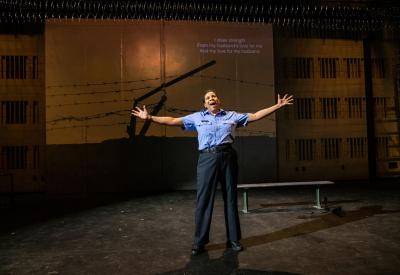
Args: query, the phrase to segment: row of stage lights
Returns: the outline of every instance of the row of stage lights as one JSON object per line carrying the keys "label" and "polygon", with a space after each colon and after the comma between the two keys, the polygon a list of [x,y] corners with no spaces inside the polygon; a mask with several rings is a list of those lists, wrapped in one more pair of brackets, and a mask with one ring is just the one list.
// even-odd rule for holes
{"label": "row of stage lights", "polygon": [[383,28],[398,29],[400,25],[400,5],[395,1],[361,1],[357,2],[349,1],[283,0],[230,2],[226,1],[165,1],[91,0],[5,0],[0,2],[0,23],[7,24],[22,24],[43,23],[47,19],[103,19],[126,20],[131,19],[154,20],[178,20],[265,23],[271,23],[279,27],[291,27],[320,28],[336,30],[348,30],[375,31]]}

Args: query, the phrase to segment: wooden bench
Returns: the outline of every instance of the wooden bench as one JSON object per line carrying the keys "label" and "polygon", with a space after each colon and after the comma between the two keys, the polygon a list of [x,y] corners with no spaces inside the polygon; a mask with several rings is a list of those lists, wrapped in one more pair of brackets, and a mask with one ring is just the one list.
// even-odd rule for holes
{"label": "wooden bench", "polygon": [[316,197],[315,201],[316,205],[314,207],[318,209],[324,209],[321,207],[320,200],[320,186],[323,185],[334,184],[334,182],[330,181],[309,181],[305,182],[277,182],[267,183],[245,184],[241,184],[237,185],[238,189],[244,189],[243,194],[243,208],[242,212],[245,213],[249,213],[248,204],[248,189],[259,188],[273,187],[292,186],[307,186],[311,185],[316,187],[316,191],[315,193]]}

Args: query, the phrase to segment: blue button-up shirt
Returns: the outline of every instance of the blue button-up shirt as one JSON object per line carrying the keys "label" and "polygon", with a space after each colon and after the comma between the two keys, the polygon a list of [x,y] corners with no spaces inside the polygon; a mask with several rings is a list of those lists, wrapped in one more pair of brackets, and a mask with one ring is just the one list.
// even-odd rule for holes
{"label": "blue button-up shirt", "polygon": [[198,136],[199,150],[227,143],[233,143],[234,139],[234,134],[235,128],[245,126],[247,124],[249,117],[248,113],[243,114],[232,111],[226,111],[222,110],[215,115],[207,110],[197,112],[183,117],[183,129],[187,131],[192,131],[197,130]]}

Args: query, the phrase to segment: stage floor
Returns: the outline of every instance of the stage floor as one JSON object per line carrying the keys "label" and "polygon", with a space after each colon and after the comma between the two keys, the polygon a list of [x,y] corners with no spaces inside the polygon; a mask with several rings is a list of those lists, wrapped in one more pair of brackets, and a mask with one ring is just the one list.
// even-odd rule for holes
{"label": "stage floor", "polygon": [[[310,187],[273,188],[249,191],[251,214],[240,214],[244,251],[238,254],[225,250],[225,227],[221,194],[218,194],[215,205],[208,252],[195,257],[190,256],[194,225],[195,191],[179,191],[139,196],[93,195],[89,196],[37,197],[33,199],[28,196],[16,198],[16,205],[12,207],[3,204],[1,209],[0,262],[0,274],[353,274],[400,274],[400,187],[392,183],[369,185],[365,183],[349,184],[321,187],[321,198],[327,197],[330,212],[320,212],[313,209],[314,189]],[[239,209],[243,206],[239,193]]]}

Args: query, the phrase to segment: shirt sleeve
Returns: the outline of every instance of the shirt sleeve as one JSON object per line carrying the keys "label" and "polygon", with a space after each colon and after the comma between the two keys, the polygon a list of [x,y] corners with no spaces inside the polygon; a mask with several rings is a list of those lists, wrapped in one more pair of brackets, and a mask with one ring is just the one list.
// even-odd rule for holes
{"label": "shirt sleeve", "polygon": [[182,124],[182,129],[186,131],[194,131],[196,130],[195,123],[195,114],[191,114],[186,116],[185,115],[182,119],[183,125]]}
{"label": "shirt sleeve", "polygon": [[235,113],[236,118],[235,119],[235,120],[237,124],[237,128],[241,127],[245,127],[247,125],[249,117],[249,113]]}

